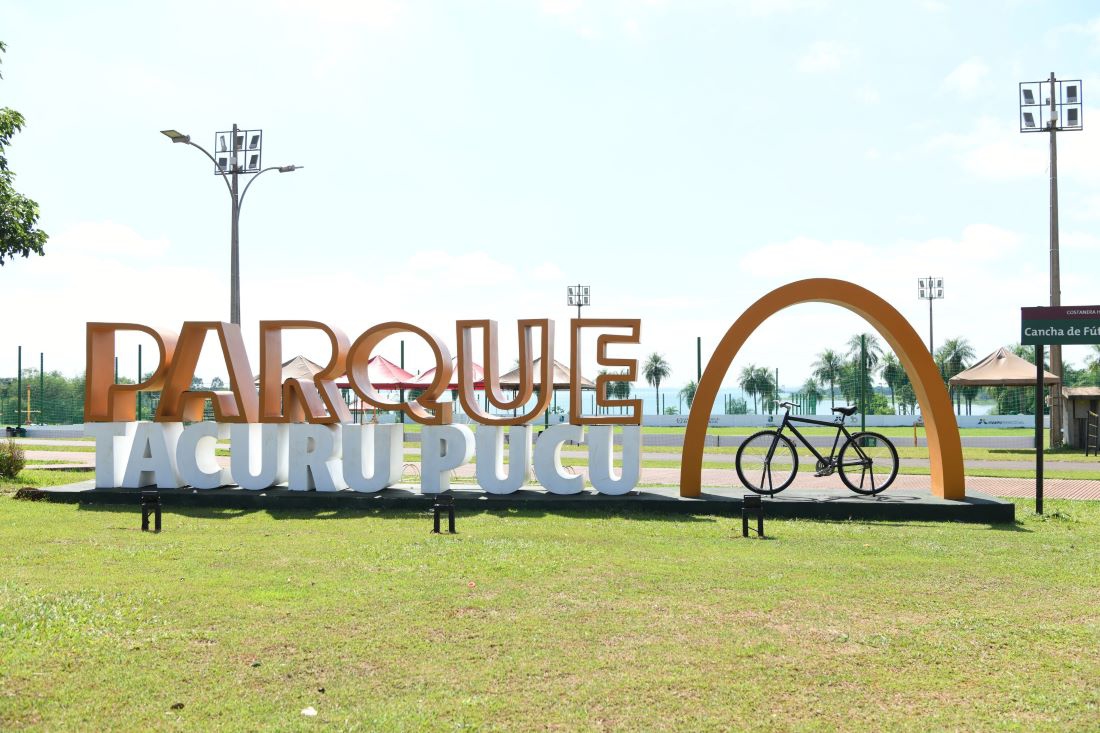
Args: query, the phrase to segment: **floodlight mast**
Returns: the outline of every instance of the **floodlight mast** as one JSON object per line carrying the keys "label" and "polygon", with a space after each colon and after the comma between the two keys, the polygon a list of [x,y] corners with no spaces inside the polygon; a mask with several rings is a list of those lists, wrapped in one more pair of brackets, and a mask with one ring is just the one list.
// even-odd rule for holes
{"label": "floodlight mast", "polygon": [[929,351],[934,359],[933,336],[933,316],[932,301],[936,299],[942,299],[944,296],[944,279],[941,277],[930,277],[926,278],[918,278],[918,298],[928,300],[929,304]]}
{"label": "floodlight mast", "polygon": [[[1080,80],[1059,81],[1052,71],[1048,80],[1037,82],[1025,82],[1039,91],[1038,98],[1021,83],[1019,101],[1023,123],[1020,132],[1039,132],[1045,130],[1049,132],[1049,264],[1050,269],[1049,306],[1061,306],[1060,289],[1059,219],[1057,168],[1057,131],[1078,131],[1083,129],[1083,87]],[[1061,395],[1051,393],[1051,420],[1050,447],[1060,447],[1062,443],[1061,418],[1062,412]],[[1050,365],[1052,373],[1061,378],[1062,374],[1062,353],[1060,345],[1052,344],[1050,348]],[[1028,107],[1039,113],[1040,123],[1044,106],[1049,106],[1047,122],[1038,126],[1028,123],[1032,113],[1023,111]],[[1048,85],[1048,96],[1044,99],[1042,95],[1043,84]],[[1063,95],[1063,85],[1069,85],[1067,93]],[[1066,106],[1065,114],[1060,114]]]}
{"label": "floodlight mast", "polygon": [[[230,322],[240,326],[239,220],[240,209],[247,191],[258,176],[270,170],[282,172],[291,172],[305,167],[298,165],[272,166],[262,169],[259,164],[261,159],[260,130],[244,131],[253,135],[247,150],[252,154],[249,164],[241,170],[239,154],[245,152],[244,137],[238,135],[241,129],[234,123],[231,133],[231,151],[226,149],[224,138],[225,133],[216,133],[221,143],[220,152],[230,155],[219,160],[207,150],[191,140],[190,136],[173,129],[160,131],[175,143],[184,143],[196,148],[205,154],[215,166],[215,174],[222,176],[231,198],[231,268]],[[239,176],[243,173],[252,174],[243,191],[239,191]]]}
{"label": "floodlight mast", "polygon": [[590,286],[579,285],[567,286],[567,306],[576,306],[578,310],[577,318],[581,319],[581,307],[590,305]]}

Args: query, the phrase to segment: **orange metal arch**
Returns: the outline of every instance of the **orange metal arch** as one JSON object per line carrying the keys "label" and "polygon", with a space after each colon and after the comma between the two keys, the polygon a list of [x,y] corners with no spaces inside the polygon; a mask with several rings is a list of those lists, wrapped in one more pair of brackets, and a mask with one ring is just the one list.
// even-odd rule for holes
{"label": "orange metal arch", "polygon": [[759,299],[735,321],[718,345],[700,381],[692,406],[685,436],[680,478],[680,494],[686,498],[701,494],[701,472],[708,419],[724,377],[744,342],[767,318],[792,305],[810,302],[824,302],[841,306],[863,317],[882,335],[898,357],[910,379],[921,409],[926,429],[930,460],[932,493],[941,498],[957,500],[965,499],[965,483],[961,441],[950,398],[936,365],[920,337],[902,315],[883,299],[866,289],[846,281],[822,278],[798,281],[778,288]]}

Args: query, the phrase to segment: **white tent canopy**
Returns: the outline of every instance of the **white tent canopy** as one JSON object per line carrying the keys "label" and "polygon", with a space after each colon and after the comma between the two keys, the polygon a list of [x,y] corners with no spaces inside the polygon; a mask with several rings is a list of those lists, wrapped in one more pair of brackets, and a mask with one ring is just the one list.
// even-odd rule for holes
{"label": "white tent canopy", "polygon": [[[1033,386],[1036,381],[1036,366],[1002,346],[976,364],[953,377],[949,381],[952,386]],[[1044,371],[1044,384],[1058,384],[1061,380],[1054,374]]]}

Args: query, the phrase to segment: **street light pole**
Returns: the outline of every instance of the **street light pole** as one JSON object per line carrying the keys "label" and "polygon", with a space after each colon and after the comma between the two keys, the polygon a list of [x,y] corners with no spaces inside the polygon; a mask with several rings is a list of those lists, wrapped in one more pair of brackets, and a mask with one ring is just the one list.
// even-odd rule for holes
{"label": "street light pole", "polygon": [[[231,268],[230,323],[240,325],[239,223],[241,206],[249,188],[260,175],[268,171],[291,172],[305,167],[300,165],[271,166],[263,169],[260,164],[262,130],[242,130],[234,123],[231,132],[216,133],[217,157],[201,146],[191,140],[190,136],[174,130],[165,130],[161,132],[175,143],[184,143],[196,148],[206,155],[215,165],[215,175],[221,175],[231,198]],[[239,188],[239,177],[241,173],[253,175],[241,192]],[[231,140],[228,148],[225,139],[227,133]]]}
{"label": "street light pole", "polygon": [[239,256],[239,225],[240,203],[238,192],[239,167],[237,162],[238,142],[238,126],[233,123],[231,140],[233,145],[231,194],[232,199],[231,216],[231,323],[240,325],[240,279]]}
{"label": "street light pole", "polygon": [[[1056,106],[1056,79],[1052,71],[1049,80],[1051,89],[1050,100],[1049,161],[1049,228],[1050,306],[1061,306],[1060,283],[1059,230],[1057,168],[1057,124],[1058,118]],[[1050,439],[1052,448],[1061,447],[1061,394],[1055,395],[1055,387],[1051,388],[1051,422]],[[1050,358],[1051,372],[1061,378],[1063,373],[1062,364],[1062,349],[1060,344],[1050,344]]]}
{"label": "street light pole", "polygon": [[[1061,306],[1060,281],[1058,189],[1057,176],[1057,131],[1078,131],[1083,129],[1083,88],[1080,80],[1058,80],[1052,71],[1047,81],[1023,82],[1019,84],[1020,132],[1049,132],[1049,303],[1051,307]],[[1059,447],[1062,442],[1061,422],[1062,418],[1061,395],[1051,391],[1051,418],[1050,447]],[[1062,373],[1062,352],[1060,344],[1050,344],[1050,370],[1061,379]]]}

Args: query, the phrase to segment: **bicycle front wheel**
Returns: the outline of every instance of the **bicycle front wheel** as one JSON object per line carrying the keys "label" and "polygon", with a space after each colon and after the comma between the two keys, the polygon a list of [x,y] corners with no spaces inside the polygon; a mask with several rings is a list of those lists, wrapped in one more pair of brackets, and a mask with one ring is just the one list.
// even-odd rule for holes
{"label": "bicycle front wheel", "polygon": [[775,431],[762,431],[751,436],[742,443],[736,455],[735,464],[738,477],[745,487],[756,493],[764,495],[773,495],[788,487],[794,480],[798,466],[797,452],[792,442],[786,437]]}
{"label": "bicycle front wheel", "polygon": [[852,435],[841,449],[838,459],[838,472],[844,484],[854,492],[865,495],[875,495],[887,489],[898,475],[899,460],[896,449],[890,441],[880,434],[869,432],[860,432]]}

